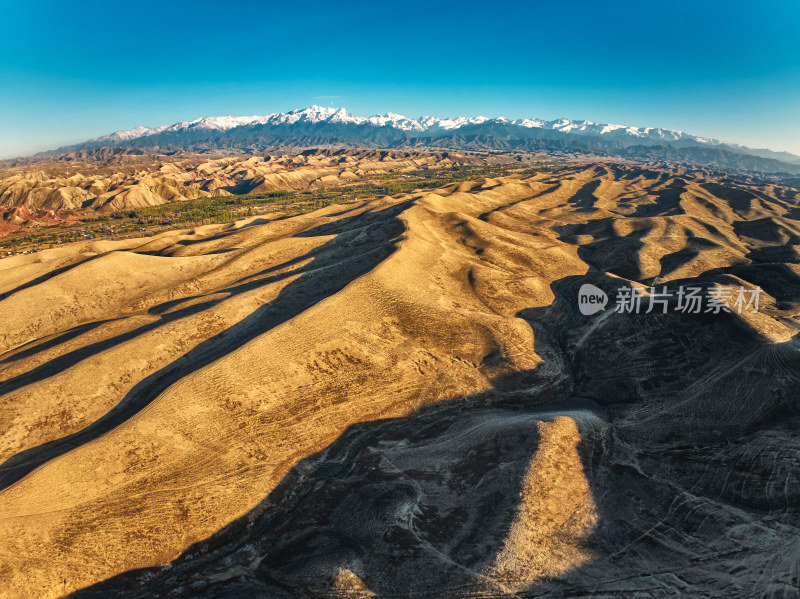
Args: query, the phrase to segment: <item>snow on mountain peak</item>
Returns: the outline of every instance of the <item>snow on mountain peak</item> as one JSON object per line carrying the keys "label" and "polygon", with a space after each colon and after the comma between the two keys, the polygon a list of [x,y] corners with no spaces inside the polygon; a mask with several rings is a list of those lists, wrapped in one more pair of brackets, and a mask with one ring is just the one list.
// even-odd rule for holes
{"label": "snow on mountain peak", "polygon": [[720,144],[718,140],[691,136],[683,132],[658,128],[639,128],[622,125],[596,123],[589,121],[564,118],[549,121],[533,118],[510,120],[502,117],[490,118],[485,116],[444,118],[425,116],[414,119],[393,112],[367,117],[354,116],[343,107],[328,107],[313,105],[306,108],[300,108],[284,113],[275,113],[264,116],[229,116],[203,117],[188,121],[152,128],[140,126],[127,130],[122,130],[90,140],[94,142],[103,141],[122,142],[169,132],[194,131],[222,132],[241,126],[270,125],[293,125],[298,123],[315,124],[321,123],[363,125],[393,128],[408,132],[436,134],[445,134],[461,128],[489,123],[532,129],[546,129],[570,134],[608,137],[617,139],[634,138],[665,142],[687,140],[705,144]]}

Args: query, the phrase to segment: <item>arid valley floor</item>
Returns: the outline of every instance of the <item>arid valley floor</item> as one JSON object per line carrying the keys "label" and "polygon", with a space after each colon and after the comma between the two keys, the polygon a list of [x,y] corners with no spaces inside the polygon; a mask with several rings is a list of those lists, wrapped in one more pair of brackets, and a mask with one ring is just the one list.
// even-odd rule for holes
{"label": "arid valley floor", "polygon": [[[352,200],[294,214],[272,212],[125,239],[87,239],[0,260],[0,596],[5,597],[472,597],[798,597],[800,569],[800,190],[705,169],[600,161],[484,176],[424,189]],[[353,181],[390,159],[396,172],[477,162],[466,158],[395,156],[358,156],[320,176],[286,176],[284,165],[232,160],[201,174],[198,161],[162,169],[105,211],[141,208],[169,174],[193,199],[228,185],[247,193]],[[624,314],[612,306],[619,289],[733,286],[761,290],[759,310],[688,313],[674,309]],[[64,192],[33,193],[21,182],[6,209],[31,219],[30,210],[101,208],[115,199],[105,172]],[[591,282],[612,299],[605,312],[587,316],[578,311],[578,289]],[[48,172],[27,180],[56,179]]]}

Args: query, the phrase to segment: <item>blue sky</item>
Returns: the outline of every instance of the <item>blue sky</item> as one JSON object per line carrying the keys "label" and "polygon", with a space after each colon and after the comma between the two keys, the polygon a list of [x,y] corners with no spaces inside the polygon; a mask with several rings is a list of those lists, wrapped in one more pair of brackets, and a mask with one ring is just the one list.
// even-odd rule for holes
{"label": "blue sky", "polygon": [[800,153],[800,1],[647,0],[610,2],[572,0],[487,3],[467,2],[226,2],[69,2],[0,0],[5,24],[0,47],[0,157],[23,155],[138,125],[155,126],[204,116],[266,114],[315,104],[343,106],[359,116],[392,111],[415,117],[423,114],[554,118],[565,117],[642,126],[662,126],[750,145]]}

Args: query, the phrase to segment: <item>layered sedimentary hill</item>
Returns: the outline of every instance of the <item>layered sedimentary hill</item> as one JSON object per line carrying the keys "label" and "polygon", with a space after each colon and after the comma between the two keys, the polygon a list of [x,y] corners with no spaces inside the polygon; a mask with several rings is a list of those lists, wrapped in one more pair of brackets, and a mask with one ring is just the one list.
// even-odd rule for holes
{"label": "layered sedimentary hill", "polygon": [[390,173],[398,173],[423,168],[446,168],[453,165],[478,164],[486,161],[486,157],[444,152],[413,152],[377,150],[313,150],[294,154],[240,157],[181,155],[171,156],[115,151],[106,148],[95,151],[77,151],[53,161],[14,164],[0,170],[0,215],[10,225],[39,221],[46,224],[77,217],[77,213],[106,213],[158,205],[168,202],[212,196],[302,189],[349,184],[366,177]]}
{"label": "layered sedimentary hill", "polygon": [[[4,596],[263,597],[685,596],[790,597],[798,595],[800,364],[797,317],[800,312],[800,193],[794,188],[743,182],[697,170],[596,164],[454,184],[434,190],[335,206],[293,217],[260,217],[126,241],[86,242],[0,260],[0,576]],[[579,289],[590,283],[609,296],[607,309],[589,316],[579,310]],[[708,299],[724,288],[760,295],[758,308],[737,309],[732,295],[713,311]],[[615,301],[638,290],[644,307],[659,293],[667,299],[653,310],[615,311]],[[681,310],[681,288],[698,288],[706,302],[701,311]]]}

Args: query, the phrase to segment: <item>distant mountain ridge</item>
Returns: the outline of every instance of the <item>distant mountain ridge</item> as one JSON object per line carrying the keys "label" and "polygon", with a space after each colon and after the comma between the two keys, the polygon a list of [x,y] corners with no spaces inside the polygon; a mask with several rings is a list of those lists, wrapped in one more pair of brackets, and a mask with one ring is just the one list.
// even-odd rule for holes
{"label": "distant mountain ridge", "polygon": [[312,106],[307,108],[261,116],[230,116],[208,117],[152,128],[142,126],[97,137],[80,144],[60,148],[47,154],[110,147],[136,148],[151,151],[176,151],[205,152],[213,151],[262,152],[278,148],[328,146],[376,148],[432,147],[468,150],[505,150],[600,154],[635,159],[653,159],[686,161],[757,172],[800,174],[800,156],[763,149],[752,149],[740,145],[669,129],[608,124],[563,118],[549,121],[532,118],[510,120],[503,117],[490,118],[485,116],[448,118],[425,116],[416,119],[393,113],[363,117],[352,115],[344,108]]}

